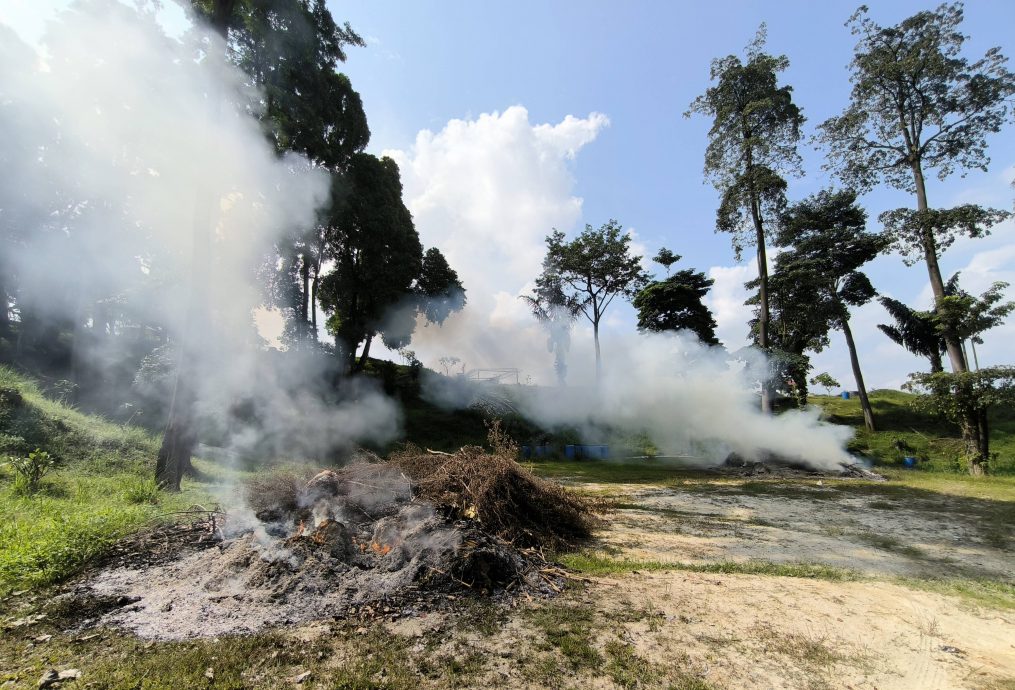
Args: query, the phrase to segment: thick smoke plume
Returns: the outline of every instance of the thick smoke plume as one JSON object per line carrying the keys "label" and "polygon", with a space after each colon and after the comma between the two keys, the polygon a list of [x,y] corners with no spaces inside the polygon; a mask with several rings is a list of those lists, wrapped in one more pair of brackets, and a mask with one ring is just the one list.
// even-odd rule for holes
{"label": "thick smoke plume", "polygon": [[[186,356],[197,380],[199,417],[217,429],[217,443],[243,452],[266,445],[270,451],[315,454],[353,440],[387,440],[398,430],[397,412],[388,400],[369,390],[348,391],[344,407],[322,403],[322,357],[288,358],[285,369],[276,366],[254,328],[252,312],[263,300],[258,273],[271,259],[276,242],[313,224],[330,188],[327,175],[296,155],[277,156],[256,119],[261,100],[242,72],[225,61],[226,47],[216,34],[195,22],[175,38],[167,36],[154,6],[138,8],[110,0],[87,0],[52,15],[38,45],[28,44],[13,28],[0,25],[0,155],[6,179],[0,194],[0,228],[5,233],[1,271],[17,277],[16,309],[26,330],[29,318],[57,317],[92,335],[75,337],[76,357],[86,351],[91,365],[119,358],[107,348],[122,347],[123,338],[99,337],[96,327],[103,304],[126,305],[132,326],[168,334],[171,363],[187,330],[200,341]],[[191,306],[196,300],[205,316],[195,325]]]}
{"label": "thick smoke plume", "polygon": [[[721,348],[708,347],[686,334],[633,334],[611,339],[605,354],[604,378],[599,386],[586,384],[565,387],[525,386],[500,388],[501,400],[492,399],[493,387],[440,377],[429,377],[428,396],[436,403],[451,407],[488,403],[513,409],[543,428],[577,427],[586,443],[603,443],[614,432],[646,434],[665,456],[682,456],[688,463],[721,464],[732,452],[747,460],[763,461],[773,457],[833,471],[857,461],[843,449],[853,432],[848,428],[819,421],[817,410],[791,411],[772,417],[760,414],[756,380],[767,370],[763,355],[747,350],[733,356]],[[592,357],[586,346],[571,356]]]}

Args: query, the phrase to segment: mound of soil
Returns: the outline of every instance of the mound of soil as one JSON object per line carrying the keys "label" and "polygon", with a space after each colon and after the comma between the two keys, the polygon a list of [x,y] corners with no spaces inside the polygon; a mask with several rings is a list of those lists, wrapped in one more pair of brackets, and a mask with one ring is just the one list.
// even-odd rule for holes
{"label": "mound of soil", "polygon": [[[149,638],[174,639],[248,632],[269,625],[367,613],[395,617],[444,608],[462,592],[501,597],[518,591],[547,596],[560,590],[564,573],[549,567],[538,549],[523,546],[562,542],[587,533],[591,518],[581,501],[562,488],[505,466],[501,459],[468,448],[425,469],[421,461],[410,467],[403,455],[398,463],[358,463],[333,471],[328,469],[308,478],[298,473],[276,473],[254,480],[246,486],[246,506],[218,517],[213,530],[197,545],[175,550],[160,546],[160,558],[120,558],[76,588],[69,598],[130,601],[87,622],[113,623]],[[448,488],[451,481],[465,485],[458,493]],[[560,518],[560,532],[554,533],[554,516]]]}

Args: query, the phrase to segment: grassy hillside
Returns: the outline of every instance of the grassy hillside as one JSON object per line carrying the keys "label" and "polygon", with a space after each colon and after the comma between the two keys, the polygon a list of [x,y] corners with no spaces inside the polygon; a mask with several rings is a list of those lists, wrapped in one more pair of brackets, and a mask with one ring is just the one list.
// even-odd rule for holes
{"label": "grassy hillside", "polygon": [[[868,432],[864,426],[859,400],[855,398],[848,400],[831,396],[811,396],[811,402],[822,407],[824,418],[834,423],[856,427],[856,434],[850,445],[850,450],[866,455],[880,465],[901,467],[905,456],[918,458],[918,469],[934,471],[961,472],[968,468],[962,458],[963,450],[959,428],[944,419],[932,417],[914,409],[912,405],[913,395],[898,391],[878,390],[871,393],[870,398],[878,427],[875,433]],[[1015,408],[993,410],[990,418],[991,448],[997,457],[991,464],[993,474],[1015,475]]]}
{"label": "grassy hillside", "polygon": [[[153,479],[157,440],[139,428],[113,424],[100,418],[84,414],[44,397],[33,382],[0,366],[0,484],[0,591],[56,581],[79,570],[84,564],[107,549],[116,539],[156,519],[161,514],[185,508],[191,504],[209,499],[205,489],[189,481],[180,495],[169,495],[156,491]],[[31,496],[22,491],[8,462],[9,456],[24,456],[37,448],[49,453],[57,464],[43,480],[39,491]]]}

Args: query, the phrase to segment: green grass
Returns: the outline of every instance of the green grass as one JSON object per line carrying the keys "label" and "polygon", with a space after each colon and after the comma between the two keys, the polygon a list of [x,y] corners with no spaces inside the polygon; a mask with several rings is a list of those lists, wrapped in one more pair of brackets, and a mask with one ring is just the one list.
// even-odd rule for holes
{"label": "green grass", "polygon": [[599,576],[640,572],[681,571],[720,574],[746,574],[818,579],[834,581],[848,581],[862,579],[861,575],[855,571],[814,563],[776,563],[765,561],[725,561],[694,563],[667,561],[620,559],[589,552],[575,552],[561,555],[557,559],[565,566],[580,573]]}
{"label": "green grass", "polygon": [[528,610],[526,614],[530,621],[541,631],[545,638],[540,647],[543,651],[555,650],[560,653],[572,671],[588,670],[595,671],[599,670],[605,662],[603,655],[593,646],[595,614],[590,607],[580,606],[573,602],[554,602],[542,607]]}
{"label": "green grass", "polygon": [[[901,466],[903,458],[907,456],[918,457],[918,470],[944,472],[966,471],[966,467],[961,457],[963,453],[961,435],[957,427],[949,422],[926,415],[912,407],[913,395],[901,391],[875,390],[869,396],[879,430],[873,434],[865,429],[859,399],[813,395],[809,400],[822,408],[824,418],[834,423],[851,425],[856,428],[856,435],[850,444],[850,450],[867,455],[880,465]],[[1015,475],[1015,408],[993,409],[990,416],[991,450],[997,454],[997,459],[991,463],[991,471],[998,475]]]}
{"label": "green grass", "polygon": [[[6,466],[0,472],[0,591],[45,585],[65,579],[105,552],[118,539],[158,519],[160,515],[208,500],[202,486],[187,480],[184,491],[174,495],[157,491],[151,478],[158,440],[140,429],[113,424],[98,417],[85,415],[60,403],[45,398],[35,384],[5,368],[0,368],[0,387],[17,389],[23,398],[22,404],[0,407],[0,431],[7,443],[6,453],[21,453],[25,447],[38,447],[53,454],[59,465],[44,478],[40,491],[29,496],[17,490],[14,473]],[[197,465],[202,471],[206,469],[198,460]]]}

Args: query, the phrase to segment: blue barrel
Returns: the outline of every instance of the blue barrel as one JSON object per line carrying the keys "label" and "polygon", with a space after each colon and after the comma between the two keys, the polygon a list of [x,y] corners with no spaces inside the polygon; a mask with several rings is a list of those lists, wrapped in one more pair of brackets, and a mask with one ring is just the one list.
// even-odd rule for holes
{"label": "blue barrel", "polygon": [[522,445],[520,451],[521,449],[521,458],[527,459],[531,457],[531,450],[530,446],[526,445]]}
{"label": "blue barrel", "polygon": [[909,456],[903,457],[903,463],[904,467],[908,468],[912,468],[916,466],[917,462],[917,458]]}
{"label": "blue barrel", "polygon": [[570,459],[576,459],[576,446],[572,444],[573,445],[565,445],[564,452],[565,458]]}
{"label": "blue barrel", "polygon": [[847,400],[851,399],[850,398],[850,393],[847,391],[843,391],[841,394],[842,399]]}

